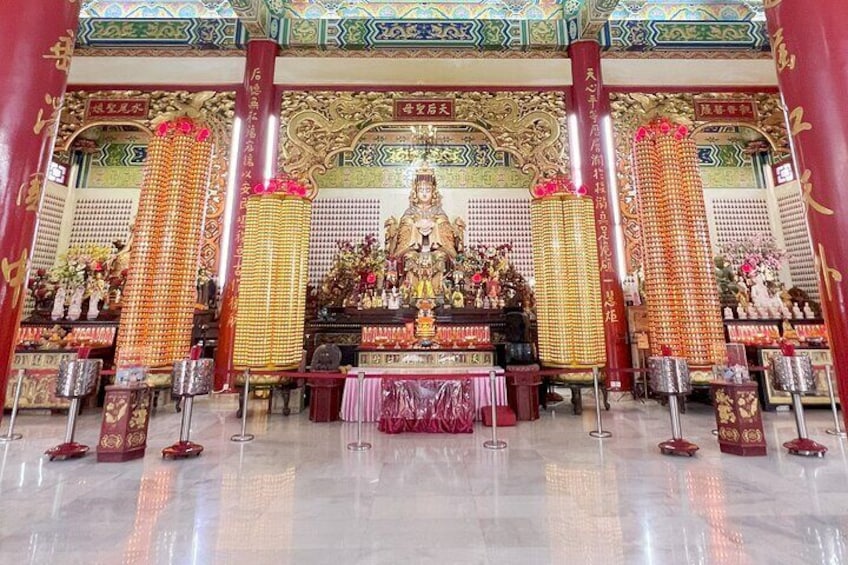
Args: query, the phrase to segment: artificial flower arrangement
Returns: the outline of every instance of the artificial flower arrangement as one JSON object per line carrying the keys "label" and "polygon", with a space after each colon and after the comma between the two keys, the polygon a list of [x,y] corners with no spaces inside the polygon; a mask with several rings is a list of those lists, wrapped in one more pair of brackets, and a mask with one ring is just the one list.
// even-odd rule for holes
{"label": "artificial flower arrangement", "polygon": [[60,256],[59,261],[49,273],[49,280],[57,286],[62,286],[70,291],[83,287],[85,298],[96,294],[104,295],[112,282],[121,284],[119,277],[112,281],[111,272],[118,250],[113,246],[105,246],[93,244],[72,247],[65,253]]}
{"label": "artificial flower arrangement", "polygon": [[354,243],[349,240],[340,240],[336,242],[337,250],[331,267],[318,290],[318,303],[323,306],[332,306],[336,307],[345,306],[347,301],[357,294],[380,286],[385,277],[386,257],[384,250],[380,247],[377,237],[373,234],[368,234],[360,242]]}
{"label": "artificial flower arrangement", "polygon": [[779,279],[782,262],[785,256],[785,250],[779,248],[773,237],[763,234],[731,240],[719,246],[718,255],[714,258],[717,280],[721,294],[722,302],[726,306],[731,305],[735,302],[746,304],[750,299],[749,287],[760,279],[772,295],[780,294],[785,290]]}
{"label": "artificial flower arrangement", "polygon": [[518,307],[531,308],[534,303],[531,289],[524,278],[510,262],[509,255],[513,246],[509,243],[495,245],[479,244],[466,249],[456,257],[452,276],[454,285],[464,280],[462,287],[466,305],[474,305],[479,295],[491,298],[502,299],[505,307]]}

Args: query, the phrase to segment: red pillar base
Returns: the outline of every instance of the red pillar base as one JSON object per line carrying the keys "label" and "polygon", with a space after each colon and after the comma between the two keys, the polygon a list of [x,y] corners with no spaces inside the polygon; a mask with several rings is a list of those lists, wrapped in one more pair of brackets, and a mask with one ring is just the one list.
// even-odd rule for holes
{"label": "red pillar base", "polygon": [[828,449],[826,447],[808,438],[800,438],[800,437],[783,444],[790,454],[801,456],[816,457],[822,458]]}
{"label": "red pillar base", "polygon": [[89,447],[75,442],[68,443],[62,443],[46,451],[45,453],[49,458],[52,461],[56,459],[63,460],[82,457],[89,451]]}
{"label": "red pillar base", "polygon": [[699,450],[699,446],[684,439],[676,439],[672,438],[657,445],[663,455],[674,455],[681,456],[685,455],[690,457],[694,456],[695,452]]}
{"label": "red pillar base", "polygon": [[540,370],[538,365],[530,365],[528,366],[507,366],[507,371],[532,371],[525,375],[511,375],[507,377],[507,397],[509,406],[515,413],[518,421],[531,421],[539,419],[539,394],[538,387],[543,383],[540,376],[531,372]]}
{"label": "red pillar base", "polygon": [[341,409],[343,388],[345,380],[343,378],[338,380],[322,379],[308,379],[307,384],[311,390],[309,419],[314,422],[329,422],[338,421]]}
{"label": "red pillar base", "polygon": [[163,449],[162,454],[163,458],[170,459],[181,459],[199,456],[205,448],[201,445],[190,441],[180,441],[172,445]]}

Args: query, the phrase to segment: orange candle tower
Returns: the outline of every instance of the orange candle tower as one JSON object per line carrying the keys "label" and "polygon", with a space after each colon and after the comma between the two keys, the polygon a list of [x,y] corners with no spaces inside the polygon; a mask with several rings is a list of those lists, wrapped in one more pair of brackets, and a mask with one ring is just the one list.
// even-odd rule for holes
{"label": "orange candle tower", "polygon": [[306,298],[309,232],[311,213],[311,202],[302,186],[292,182],[274,180],[267,185],[258,185],[247,201],[242,266],[239,282],[233,364],[240,367],[271,367],[279,369],[293,369],[298,367],[302,357],[304,321]]}
{"label": "orange candle tower", "polygon": [[207,191],[213,147],[209,129],[186,117],[160,124],[148,147],[148,157],[134,232],[134,240],[118,336],[117,365],[136,363],[153,367],[169,365],[185,356],[190,346],[196,294],[196,281]]}
{"label": "orange candle tower", "polygon": [[535,189],[536,197],[531,204],[531,221],[538,321],[539,356],[545,366],[555,367],[603,366],[605,360],[605,352],[596,228],[592,199],[569,183],[561,180],[542,184]]}
{"label": "orange candle tower", "polygon": [[692,366],[706,366],[723,363],[726,357],[718,291],[712,267],[711,252],[701,178],[698,170],[696,147],[685,126],[677,126],[665,119],[638,129],[634,145],[634,167],[643,237],[645,283],[652,354],[661,355],[663,345],[669,347],[675,355],[686,358]]}

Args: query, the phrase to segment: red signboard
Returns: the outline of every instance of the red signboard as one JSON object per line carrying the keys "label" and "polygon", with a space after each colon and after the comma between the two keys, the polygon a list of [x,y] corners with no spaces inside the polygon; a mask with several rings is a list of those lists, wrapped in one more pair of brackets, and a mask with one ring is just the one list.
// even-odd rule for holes
{"label": "red signboard", "polygon": [[85,116],[87,120],[105,120],[128,119],[140,120],[148,118],[149,106],[149,100],[144,98],[122,99],[114,99],[92,98],[87,101]]}
{"label": "red signboard", "polygon": [[695,121],[736,121],[756,123],[758,118],[758,113],[756,101],[748,99],[711,99],[707,100],[695,100],[694,104],[695,108]]}
{"label": "red signboard", "polygon": [[450,121],[455,119],[454,99],[396,99],[394,102],[394,119],[400,121]]}

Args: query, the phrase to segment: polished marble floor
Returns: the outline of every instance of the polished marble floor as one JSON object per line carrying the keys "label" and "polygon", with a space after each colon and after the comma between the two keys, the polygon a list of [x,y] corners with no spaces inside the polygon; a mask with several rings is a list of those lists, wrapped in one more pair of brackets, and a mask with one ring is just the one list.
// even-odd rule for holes
{"label": "polished marble floor", "polygon": [[[200,459],[164,462],[158,451],[178,437],[179,417],[167,406],[152,419],[147,457],[131,463],[96,463],[94,455],[75,461],[49,462],[41,453],[63,437],[64,421],[60,416],[23,414],[18,422],[25,439],[0,446],[0,564],[118,564],[127,563],[200,564],[531,564],[743,564],[848,563],[848,446],[823,431],[832,424],[829,410],[808,410],[810,434],[831,449],[823,461],[787,455],[779,446],[794,435],[791,413],[765,414],[769,456],[746,459],[720,453],[711,432],[714,422],[709,406],[693,404],[684,416],[684,434],[702,447],[694,459],[660,456],[655,443],[669,436],[667,412],[657,404],[615,398],[605,421],[615,437],[599,442],[586,435],[594,426],[594,412],[589,406],[582,416],[573,416],[564,404],[535,421],[502,431],[510,447],[501,453],[482,449],[489,430],[480,428],[467,435],[383,435],[368,425],[364,432],[374,449],[361,454],[344,449],[356,430],[353,424],[312,424],[305,413],[284,418],[279,413],[266,415],[261,400],[252,406],[248,427],[258,438],[247,445],[228,441],[239,426],[233,396],[197,400],[192,438],[207,447]],[[100,416],[92,412],[81,417],[77,440],[95,446]]]}

